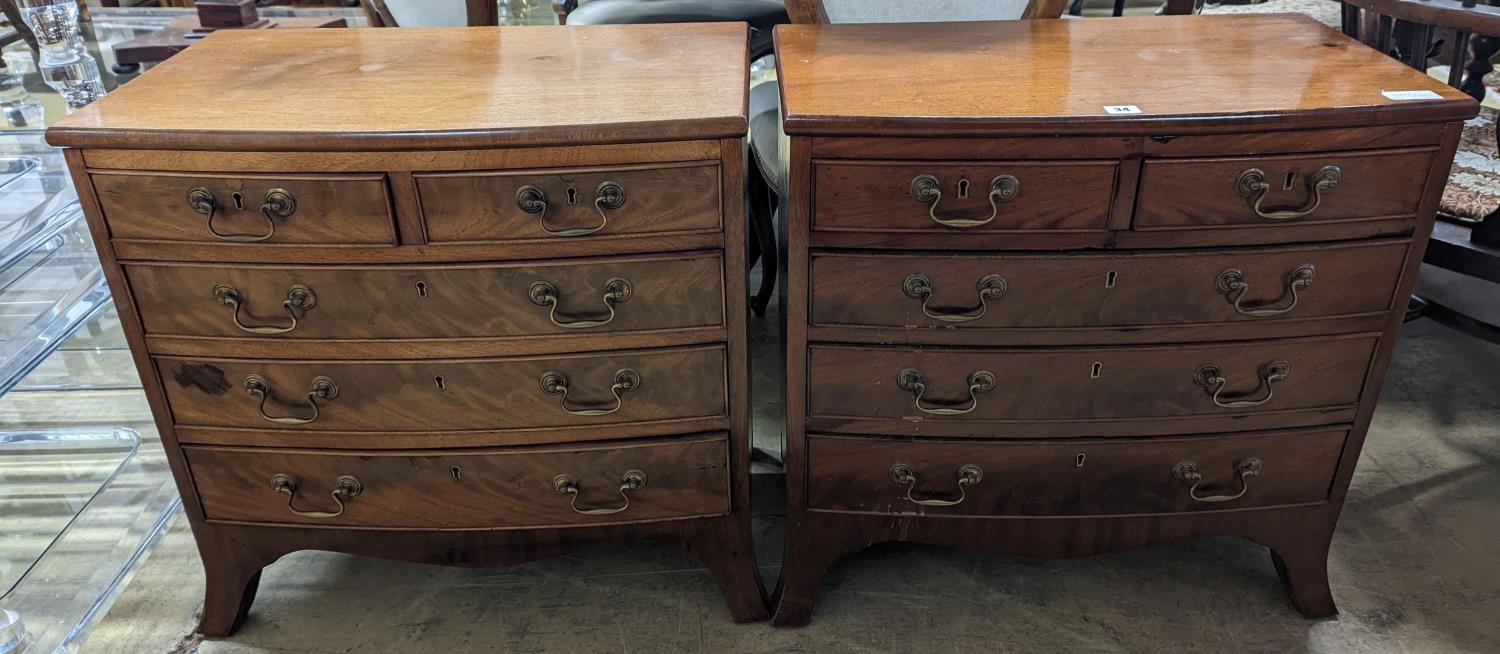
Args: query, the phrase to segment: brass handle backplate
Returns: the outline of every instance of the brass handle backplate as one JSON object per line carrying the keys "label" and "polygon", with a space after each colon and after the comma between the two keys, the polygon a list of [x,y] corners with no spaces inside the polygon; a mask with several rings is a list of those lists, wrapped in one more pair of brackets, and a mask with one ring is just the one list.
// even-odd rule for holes
{"label": "brass handle backplate", "polygon": [[912,495],[917,482],[913,468],[909,464],[897,463],[890,468],[890,476],[896,484],[907,485],[905,499],[916,504],[924,506],[951,507],[962,503],[966,498],[966,487],[979,484],[983,477],[983,471],[977,464],[967,464],[960,467],[957,474],[957,481],[959,492],[957,499],[927,498],[918,499]]}
{"label": "brass handle backplate", "polygon": [[337,384],[330,377],[320,376],[314,378],[307,393],[307,402],[313,411],[309,417],[285,416],[272,416],[266,412],[266,405],[273,393],[267,380],[260,375],[252,374],[246,376],[243,382],[243,387],[248,394],[259,399],[258,411],[263,418],[276,424],[293,425],[300,425],[312,423],[320,417],[320,407],[318,400],[328,401],[337,397],[339,392]]}
{"label": "brass handle backplate", "polygon": [[1240,399],[1220,398],[1229,383],[1217,365],[1207,364],[1200,367],[1195,375],[1195,382],[1209,393],[1215,405],[1222,408],[1245,408],[1263,405],[1271,401],[1274,393],[1273,384],[1285,380],[1289,374],[1289,364],[1285,361],[1277,361],[1263,367],[1261,374],[1261,384],[1265,389],[1264,396],[1257,399]]}
{"label": "brass handle backplate", "polygon": [[978,405],[978,396],[989,392],[995,387],[996,381],[993,373],[986,370],[975,371],[968,377],[968,400],[961,406],[943,406],[934,404],[925,399],[926,384],[923,375],[915,369],[907,368],[898,373],[897,382],[898,388],[912,394],[914,406],[920,411],[932,415],[945,416],[962,415],[974,411]]}
{"label": "brass handle backplate", "polygon": [[992,211],[987,218],[977,220],[973,219],[943,218],[938,216],[938,208],[942,198],[941,183],[935,175],[923,174],[912,178],[909,191],[915,201],[928,205],[930,219],[936,223],[944,226],[956,228],[971,228],[985,225],[993,221],[998,215],[999,205],[1012,201],[1018,194],[1020,185],[1019,181],[1014,175],[1000,175],[992,178],[987,196]]}
{"label": "brass handle backplate", "polygon": [[546,281],[533,281],[528,290],[528,296],[533,303],[545,307],[550,305],[549,320],[557,326],[570,329],[583,329],[607,325],[616,318],[615,304],[626,302],[633,294],[633,287],[628,279],[616,277],[606,281],[603,301],[608,312],[607,316],[602,318],[565,318],[560,319],[557,312],[560,304],[561,295],[555,285]]}
{"label": "brass handle backplate", "polygon": [[561,396],[559,403],[562,409],[571,415],[582,416],[599,416],[617,413],[623,406],[622,394],[639,388],[642,382],[640,375],[635,370],[626,368],[617,371],[610,389],[614,399],[613,406],[606,409],[577,409],[568,407],[568,380],[562,373],[555,371],[545,372],[540,379],[541,388],[544,393]]}
{"label": "brass handle backplate", "polygon": [[626,192],[623,186],[613,181],[604,181],[596,187],[593,205],[601,218],[599,224],[593,227],[583,228],[554,229],[547,224],[548,199],[544,191],[533,185],[524,185],[517,190],[516,205],[525,213],[537,215],[540,228],[548,235],[560,237],[574,237],[594,234],[604,229],[608,223],[608,211],[616,210],[622,207],[626,200]]}
{"label": "brass handle backplate", "polygon": [[928,306],[934,293],[934,288],[930,278],[921,273],[913,273],[904,280],[902,287],[903,292],[907,297],[922,300],[921,311],[930,319],[950,323],[959,323],[978,320],[986,314],[988,307],[987,302],[997,300],[1004,296],[1007,291],[1007,282],[1000,274],[987,275],[979,279],[976,285],[980,305],[974,309],[950,310],[936,310]]}
{"label": "brass handle backplate", "polygon": [[1283,296],[1290,295],[1290,301],[1283,306],[1276,306],[1282,304],[1284,300],[1280,298],[1274,301],[1247,305],[1242,302],[1249,293],[1249,285],[1242,270],[1238,268],[1232,268],[1222,271],[1216,279],[1216,290],[1226,296],[1226,300],[1230,301],[1237,312],[1243,315],[1255,317],[1266,317],[1286,314],[1295,308],[1299,301],[1299,290],[1310,287],[1314,281],[1316,270],[1312,263],[1305,263],[1293,270],[1287,277],[1285,284],[1286,290]]}
{"label": "brass handle backplate", "polygon": [[1248,458],[1238,463],[1235,467],[1240,491],[1230,495],[1215,495],[1201,496],[1197,493],[1199,486],[1203,481],[1203,477],[1194,461],[1182,461],[1175,465],[1172,470],[1173,477],[1189,487],[1189,496],[1195,501],[1205,503],[1218,503],[1236,500],[1244,496],[1248,491],[1248,478],[1257,476],[1262,472],[1263,462],[1257,458]]}
{"label": "brass handle backplate", "polygon": [[1295,209],[1270,211],[1263,209],[1262,204],[1271,190],[1271,186],[1264,171],[1254,168],[1243,171],[1236,180],[1236,189],[1240,195],[1246,197],[1251,208],[1257,215],[1266,220],[1283,221],[1301,218],[1312,214],[1319,208],[1324,194],[1332,191],[1341,180],[1341,170],[1338,166],[1328,165],[1318,169],[1308,179],[1309,193],[1310,197],[1302,207]]}
{"label": "brass handle backplate", "polygon": [[553,486],[555,491],[560,494],[572,496],[571,505],[572,510],[579,514],[595,516],[621,513],[629,508],[630,504],[629,492],[638,490],[646,485],[647,479],[644,472],[632,469],[624,473],[617,489],[624,503],[617,507],[587,509],[578,507],[578,501],[581,491],[580,482],[573,476],[566,474],[560,474],[553,478]]}
{"label": "brass handle backplate", "polygon": [[276,474],[271,479],[273,488],[276,492],[288,495],[287,504],[288,509],[295,515],[306,518],[327,519],[341,516],[347,508],[345,501],[362,493],[363,487],[358,479],[350,475],[339,476],[336,480],[335,487],[330,494],[338,508],[333,512],[299,510],[294,506],[297,483],[288,474]]}
{"label": "brass handle backplate", "polygon": [[223,214],[223,205],[209,189],[199,186],[188,190],[187,203],[192,210],[206,217],[206,226],[211,235],[221,240],[232,242],[246,243],[264,241],[274,237],[277,227],[277,218],[286,219],[297,211],[297,203],[295,198],[287,189],[273,188],[268,191],[259,209],[266,222],[266,230],[261,233],[229,233],[220,231],[215,224],[215,218]]}
{"label": "brass handle backplate", "polygon": [[293,331],[299,325],[299,311],[304,312],[316,305],[316,299],[310,287],[294,284],[288,291],[286,299],[281,302],[290,322],[284,326],[266,325],[247,325],[241,319],[241,310],[245,303],[245,296],[231,284],[218,284],[213,291],[215,300],[232,310],[232,318],[235,325],[243,331],[256,334],[281,334]]}

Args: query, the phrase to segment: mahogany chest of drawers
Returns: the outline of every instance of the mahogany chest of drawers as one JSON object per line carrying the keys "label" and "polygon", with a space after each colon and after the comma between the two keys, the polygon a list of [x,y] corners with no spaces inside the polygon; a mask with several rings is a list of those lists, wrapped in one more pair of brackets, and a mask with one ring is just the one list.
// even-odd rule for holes
{"label": "mahogany chest of drawers", "polygon": [[48,135],[67,155],[208,573],[202,633],[230,634],[246,615],[262,569],[286,553],[309,548],[470,567],[527,560],[601,543],[648,539],[679,545],[704,559],[738,621],[765,618],[765,603],[750,544],[743,198],[746,62],[746,26],[719,25],[427,30],[225,30],[58,124]]}
{"label": "mahogany chest of drawers", "polygon": [[838,558],[880,541],[915,541],[1040,557],[1071,557],[1208,535],[1244,536],[1267,546],[1297,608],[1310,617],[1334,613],[1324,562],[1455,149],[1461,122],[1477,111],[1469,98],[1302,16],[1225,16],[948,24],[783,26],[775,33],[789,155],[787,318],[789,535],[774,622],[787,626],[808,621],[820,576]]}

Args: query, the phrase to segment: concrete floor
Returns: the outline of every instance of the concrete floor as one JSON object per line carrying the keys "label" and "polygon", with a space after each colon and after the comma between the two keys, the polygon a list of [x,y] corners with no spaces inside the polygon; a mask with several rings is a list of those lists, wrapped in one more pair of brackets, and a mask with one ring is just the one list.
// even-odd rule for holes
{"label": "concrete floor", "polygon": [[[696,561],[673,552],[646,547],[600,550],[515,567],[474,571],[374,560],[320,552],[295,553],[266,570],[250,620],[234,638],[203,642],[192,634],[202,594],[202,572],[185,520],[178,520],[87,643],[83,653],[262,652],[753,652],[950,651],[1479,652],[1500,652],[1500,519],[1500,349],[1424,321],[1406,326],[1333,546],[1329,570],[1342,614],[1330,620],[1304,620],[1286,602],[1264,549],[1236,538],[1211,539],[1071,561],[1040,561],[956,553],[933,547],[888,544],[852,557],[830,571],[812,625],[797,630],[730,622],[712,580]],[[783,539],[780,476],[758,475],[754,495],[759,558],[768,586],[774,585]],[[1429,269],[1423,285],[1432,295],[1464,305],[1500,308],[1496,288]],[[759,363],[774,359],[773,318],[758,325]],[[763,399],[757,412],[762,430],[779,434],[774,403]]]}

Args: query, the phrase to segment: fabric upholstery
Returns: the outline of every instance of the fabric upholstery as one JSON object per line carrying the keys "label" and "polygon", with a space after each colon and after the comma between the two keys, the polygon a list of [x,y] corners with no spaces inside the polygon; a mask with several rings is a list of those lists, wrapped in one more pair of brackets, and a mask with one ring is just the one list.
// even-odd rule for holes
{"label": "fabric upholstery", "polygon": [[788,158],[788,140],[782,129],[778,85],[774,80],[751,87],[749,100],[751,148],[755,162],[767,183],[778,196],[783,195],[787,185]]}
{"label": "fabric upholstery", "polygon": [[1483,106],[1479,115],[1465,124],[1449,178],[1439,206],[1439,214],[1464,220],[1479,220],[1500,208],[1500,152],[1497,152],[1496,129],[1497,110]]}
{"label": "fabric upholstery", "polygon": [[889,23],[1000,20],[1011,20],[1021,18],[1028,4],[1027,0],[822,0],[830,23]]}

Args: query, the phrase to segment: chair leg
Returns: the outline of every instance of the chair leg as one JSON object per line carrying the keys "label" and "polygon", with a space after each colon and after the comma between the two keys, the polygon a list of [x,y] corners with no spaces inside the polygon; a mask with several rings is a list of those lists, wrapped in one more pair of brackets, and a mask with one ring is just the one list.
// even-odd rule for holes
{"label": "chair leg", "polygon": [[750,303],[755,315],[764,317],[778,274],[779,265],[772,199],[774,195],[757,168],[747,176],[747,195],[749,202],[747,214],[750,231],[751,252],[755,253],[754,258],[758,258],[761,268],[761,283]]}

